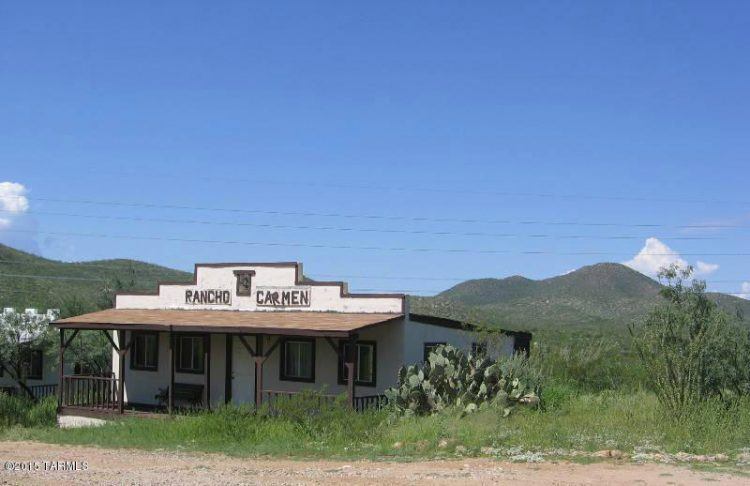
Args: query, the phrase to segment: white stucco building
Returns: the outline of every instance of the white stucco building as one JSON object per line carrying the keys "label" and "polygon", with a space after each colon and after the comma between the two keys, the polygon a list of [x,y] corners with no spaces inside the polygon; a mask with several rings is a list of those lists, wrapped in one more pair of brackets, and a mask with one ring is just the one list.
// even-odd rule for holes
{"label": "white stucco building", "polygon": [[[33,346],[35,336],[20,335],[20,343],[26,343],[28,347],[24,356],[21,373],[24,377],[18,377],[9,364],[0,362],[0,389],[12,393],[22,393],[19,383],[19,378],[23,378],[24,383],[37,398],[56,393],[59,375],[58,368],[58,362],[55,356],[46,355],[43,349]],[[59,317],[59,309],[50,309],[43,312],[33,308],[27,308],[22,312],[10,307],[5,307],[0,316],[0,326],[5,325],[5,318],[18,313],[39,324],[53,321]]]}
{"label": "white stucco building", "polygon": [[[345,283],[305,281],[300,263],[229,263],[225,264],[197,264],[192,284],[161,283],[154,293],[117,295],[115,308],[54,322],[61,330],[62,350],[73,339],[66,332],[95,328],[112,334],[114,379],[96,378],[96,383],[86,382],[84,377],[62,376],[61,409],[79,408],[116,410],[152,408],[160,404],[169,409],[190,402],[212,407],[222,403],[260,403],[309,388],[330,396],[346,393],[352,406],[362,408],[378,400],[386,388],[395,385],[399,366],[421,362],[429,348],[445,342],[468,350],[480,344],[473,328],[456,321],[409,313],[404,294],[350,294]],[[527,351],[530,337],[527,333],[503,332],[499,352]],[[99,390],[95,403],[80,401],[80,386]]]}

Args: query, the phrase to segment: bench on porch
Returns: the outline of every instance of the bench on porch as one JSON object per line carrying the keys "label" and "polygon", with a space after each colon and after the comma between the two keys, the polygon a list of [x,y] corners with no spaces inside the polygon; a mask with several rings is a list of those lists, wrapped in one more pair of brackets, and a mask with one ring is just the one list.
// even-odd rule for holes
{"label": "bench on porch", "polygon": [[[183,401],[189,403],[191,406],[203,403],[204,388],[203,384],[174,383],[174,402]],[[161,392],[155,397],[163,403],[168,403],[169,397],[169,387],[167,386],[166,388],[158,390]]]}

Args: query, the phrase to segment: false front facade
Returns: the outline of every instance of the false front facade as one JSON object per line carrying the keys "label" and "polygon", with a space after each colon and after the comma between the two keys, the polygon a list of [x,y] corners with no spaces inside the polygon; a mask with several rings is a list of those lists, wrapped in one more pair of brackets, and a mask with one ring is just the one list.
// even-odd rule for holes
{"label": "false front facade", "polygon": [[[127,409],[171,409],[182,406],[214,407],[223,403],[258,405],[310,389],[327,397],[346,395],[348,403],[359,410],[381,402],[384,389],[395,385],[400,366],[422,361],[431,348],[445,343],[466,349],[484,345],[472,328],[456,321],[409,313],[404,294],[350,294],[343,282],[321,282],[304,280],[300,263],[257,263],[253,264],[196,264],[194,280],[191,284],[161,284],[154,294],[118,294],[115,308],[54,322],[61,330],[61,356],[76,331],[97,329],[107,333],[113,348],[113,378],[61,376],[60,409],[102,409],[122,412]],[[508,332],[493,342],[499,354],[528,348],[529,334]],[[102,403],[92,403],[91,396]]]}

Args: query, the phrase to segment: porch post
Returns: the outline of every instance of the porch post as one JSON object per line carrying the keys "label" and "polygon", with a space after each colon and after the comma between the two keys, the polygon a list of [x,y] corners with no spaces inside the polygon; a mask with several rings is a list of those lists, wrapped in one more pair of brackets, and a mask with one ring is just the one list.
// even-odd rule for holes
{"label": "porch post", "polygon": [[58,390],[58,414],[64,405],[63,401],[64,397],[63,393],[64,381],[64,354],[66,346],[65,345],[65,329],[61,327],[60,332],[59,373]]}
{"label": "porch post", "polygon": [[118,345],[120,349],[118,353],[118,412],[122,415],[124,412],[124,378],[125,368],[124,364],[125,342],[125,331],[121,330],[118,330]]}
{"label": "porch post", "polygon": [[256,412],[262,404],[263,372],[263,363],[265,359],[263,356],[263,336],[259,334],[256,334],[256,348],[255,350],[256,354],[254,359],[255,363],[255,402]]}
{"label": "porch post", "polygon": [[169,337],[169,358],[170,380],[168,391],[168,410],[169,414],[173,414],[174,404],[174,391],[175,381],[174,358],[174,335],[170,326]]}
{"label": "porch post", "polygon": [[211,345],[211,334],[205,334],[203,339],[204,341],[204,349],[205,387],[206,407],[209,411],[211,409],[210,396],[210,373],[211,355],[210,351]]}
{"label": "porch post", "polygon": [[357,339],[356,335],[349,338],[345,357],[346,361],[345,365],[347,369],[347,394],[348,404],[350,408],[354,409],[355,387],[355,365],[356,343]]}
{"label": "porch post", "polygon": [[232,368],[233,364],[233,334],[225,334],[225,373],[224,394],[225,404],[229,404],[232,400],[232,376],[233,372]]}

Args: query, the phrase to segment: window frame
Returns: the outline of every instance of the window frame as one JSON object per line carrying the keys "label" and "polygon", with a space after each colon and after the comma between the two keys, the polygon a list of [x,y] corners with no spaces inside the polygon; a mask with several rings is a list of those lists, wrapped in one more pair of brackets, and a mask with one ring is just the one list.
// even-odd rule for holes
{"label": "window frame", "polygon": [[[360,357],[359,353],[357,351],[355,358],[355,385],[358,386],[375,387],[377,383],[377,342],[373,340],[358,340],[355,346],[371,346],[372,348],[373,363],[372,370],[372,381],[364,381],[359,379]],[[347,385],[347,378],[345,374],[346,352],[346,348],[349,342],[343,340],[339,342],[339,347],[338,384],[343,385]]]}
{"label": "window frame", "polygon": [[[174,368],[176,373],[199,374],[205,374],[206,366],[205,357],[206,351],[205,347],[208,340],[208,344],[210,347],[210,340],[206,339],[207,334],[179,333],[175,333],[174,337],[175,343],[175,361]],[[201,369],[183,368],[181,367],[182,339],[186,339],[199,340],[200,346],[204,349],[201,358],[200,356],[201,364]],[[191,351],[195,349],[194,347]]]}
{"label": "window frame", "polygon": [[[26,348],[28,349],[23,350],[23,359],[22,364],[26,380],[44,380],[44,352],[40,349]],[[38,360],[39,374],[34,374],[34,363],[37,358]]]}
{"label": "window frame", "polygon": [[[133,370],[142,371],[157,372],[159,365],[159,350],[160,344],[159,333],[154,331],[132,331],[130,338],[132,343],[130,350],[130,369]],[[154,358],[156,364],[152,367],[136,363],[136,356],[137,338],[142,337],[144,338],[144,346],[145,344],[145,338],[152,335],[156,341],[155,354]],[[144,352],[144,358],[146,355]]]}
{"label": "window frame", "polygon": [[[301,337],[286,337],[288,338],[283,338],[280,344],[279,361],[279,381],[285,381],[311,383],[315,383],[316,369],[316,353],[317,341],[315,338]],[[311,353],[311,377],[299,377],[291,376],[286,373],[286,362],[287,344],[291,342],[298,342],[310,344],[312,348]]]}
{"label": "window frame", "polygon": [[433,348],[439,346],[446,346],[448,342],[424,342],[423,347],[423,362],[427,362],[428,361],[429,353],[428,348]]}

